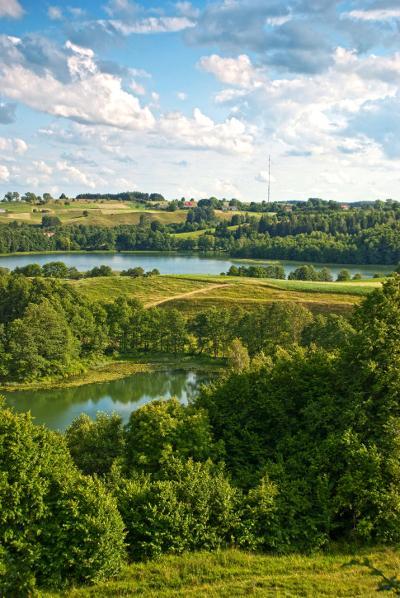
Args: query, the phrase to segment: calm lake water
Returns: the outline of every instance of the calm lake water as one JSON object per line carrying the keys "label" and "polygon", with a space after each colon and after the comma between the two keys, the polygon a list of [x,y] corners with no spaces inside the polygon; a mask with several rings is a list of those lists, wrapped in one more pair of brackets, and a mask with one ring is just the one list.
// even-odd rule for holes
{"label": "calm lake water", "polygon": [[[44,264],[50,261],[61,261],[70,266],[74,266],[80,271],[86,271],[96,266],[104,264],[109,265],[113,270],[118,271],[129,268],[139,266],[143,267],[146,271],[156,268],[163,274],[204,274],[217,275],[228,270],[232,264],[238,265],[238,261],[216,257],[209,257],[197,255],[182,255],[163,253],[97,253],[67,253],[0,256],[0,266],[14,269],[15,267],[33,263]],[[349,265],[344,267],[352,274],[359,272],[365,277],[372,277],[375,272],[384,273],[393,271],[394,267],[382,266]],[[302,263],[292,263],[281,261],[287,275]],[[328,265],[334,276],[345,266],[342,265]],[[264,259],[261,263],[271,263]]]}
{"label": "calm lake water", "polygon": [[91,384],[73,388],[5,393],[7,404],[18,412],[31,411],[36,423],[46,425],[52,429],[63,431],[80,413],[85,413],[94,418],[98,411],[110,413],[116,412],[127,422],[132,411],[155,399],[166,399],[174,397],[185,403],[190,399],[195,397],[201,384],[205,383],[210,379],[206,375],[194,372],[174,371],[165,371],[161,372],[140,373],[118,380],[103,383]]}

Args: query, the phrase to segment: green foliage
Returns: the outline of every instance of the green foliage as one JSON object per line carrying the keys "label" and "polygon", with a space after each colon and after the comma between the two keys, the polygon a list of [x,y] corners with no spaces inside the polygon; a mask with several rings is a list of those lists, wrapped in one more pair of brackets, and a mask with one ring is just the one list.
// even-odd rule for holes
{"label": "green foliage", "polygon": [[15,268],[14,273],[29,277],[40,276],[43,274],[41,266],[38,264],[28,264],[28,265]]}
{"label": "green foliage", "polygon": [[[355,331],[338,320],[317,322],[316,328],[328,328],[326,344],[336,346],[338,334],[343,337],[339,352],[330,354],[321,349],[278,351],[274,359],[261,361],[259,366],[239,375],[234,375],[204,392],[197,404],[207,409],[215,438],[225,443],[227,469],[240,486],[251,488],[266,474],[277,490],[274,506],[274,516],[278,522],[265,545],[285,550],[295,547],[302,550],[321,546],[333,538],[358,538],[364,541],[399,542],[400,512],[398,497],[400,485],[400,415],[399,411],[400,365],[400,277],[396,275],[368,297],[357,311],[352,321]],[[304,331],[312,336],[313,330]]]}
{"label": "green foliage", "polygon": [[107,265],[99,265],[101,266],[96,266],[90,270],[86,272],[86,277],[91,278],[97,277],[112,276],[113,272],[111,267]]}
{"label": "green foliage", "polygon": [[157,400],[147,404],[137,411],[132,412],[126,430],[126,461],[129,469],[135,469],[150,473],[157,473],[172,455],[182,459],[192,458],[197,461],[204,461],[219,455],[220,447],[214,444],[207,414],[204,410],[195,410],[183,406],[176,398],[166,401]]}
{"label": "green foliage", "polygon": [[244,346],[240,340],[236,338],[231,343],[228,348],[228,363],[229,369],[235,372],[240,372],[249,368],[250,360],[247,348]]}
{"label": "green foliage", "polygon": [[101,580],[118,572],[124,560],[124,542],[123,525],[114,500],[99,481],[82,477],[75,468],[62,437],[33,424],[29,414],[17,415],[6,409],[1,409],[0,417],[0,593],[7,596],[29,596],[37,584],[41,586],[59,587],[70,584]]}
{"label": "green foliage", "polygon": [[150,557],[157,557],[164,553],[179,553],[201,549],[214,550],[228,545],[233,541],[239,522],[240,492],[229,484],[221,467],[216,467],[209,461],[200,463],[189,460],[185,462],[171,457],[165,467],[162,479],[154,479],[147,477],[126,480],[120,479],[116,489],[119,508],[125,523],[130,554],[135,559]]}
{"label": "green foliage", "polygon": [[252,356],[261,351],[271,352],[277,346],[288,348],[295,344],[300,342],[303,330],[312,320],[311,312],[300,304],[281,301],[268,304],[262,307],[256,311],[245,313],[239,322],[239,336],[248,349]]}
{"label": "green foliage", "polygon": [[343,269],[338,273],[337,280],[338,282],[342,281],[346,281],[350,280],[351,277],[349,271],[345,269]]}
{"label": "green foliage", "polygon": [[85,414],[82,414],[72,422],[65,432],[66,441],[72,457],[78,468],[85,474],[97,474],[102,475],[108,473],[116,459],[122,456],[124,448],[124,437],[121,417],[116,414],[109,415],[104,413],[98,413],[95,420],[93,420]]}
{"label": "green foliage", "polygon": [[256,278],[263,278],[284,279],[286,278],[285,273],[283,266],[279,265],[257,266],[253,265],[248,267],[242,266],[237,267],[237,266],[232,265],[227,273],[228,276],[240,276]]}
{"label": "green foliage", "polygon": [[69,273],[69,269],[63,262],[59,261],[49,262],[43,265],[42,269],[44,277],[63,278],[67,278]]}
{"label": "green foliage", "polygon": [[355,331],[348,319],[336,314],[329,314],[325,315],[319,314],[303,329],[302,336],[302,343],[306,345],[313,343],[329,351],[342,348],[348,344]]}
{"label": "green foliage", "polygon": [[61,221],[59,217],[57,216],[48,215],[44,215],[42,218],[42,227],[45,228],[51,228],[58,227],[61,225]]}
{"label": "green foliage", "polygon": [[68,374],[74,361],[78,356],[78,345],[75,339],[62,311],[54,309],[48,300],[44,299],[41,303],[28,305],[22,318],[14,320],[8,329],[9,342],[10,366],[9,370],[13,379],[30,380],[48,375],[63,375]]}

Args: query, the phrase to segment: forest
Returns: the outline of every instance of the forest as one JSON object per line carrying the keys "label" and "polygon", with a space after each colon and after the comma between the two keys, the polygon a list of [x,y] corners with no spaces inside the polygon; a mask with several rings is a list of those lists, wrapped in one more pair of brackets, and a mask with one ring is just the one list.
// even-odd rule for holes
{"label": "forest", "polygon": [[211,551],[226,547],[278,554],[324,550],[333,544],[394,545],[400,541],[399,392],[400,276],[395,274],[365,298],[348,319],[337,316],[313,316],[301,305],[280,302],[247,313],[208,310],[185,322],[179,312],[144,309],[136,302],[118,300],[108,305],[87,303],[62,281],[9,274],[1,276],[0,310],[3,376],[64,374],[94,352],[111,351],[164,349],[205,351],[228,358],[225,372],[202,390],[194,402],[186,406],[173,399],[149,403],[131,414],[126,426],[117,415],[99,414],[94,421],[82,414],[61,435],[34,424],[29,414],[16,414],[2,405],[0,412],[0,588],[3,595],[29,596],[42,589],[63,589],[76,584],[97,582],[118,575],[124,563],[199,550]]}
{"label": "forest", "polygon": [[41,226],[14,222],[0,225],[0,253],[36,251],[61,251],[96,250],[129,251],[136,250],[197,252],[217,252],[240,258],[271,259],[354,264],[397,264],[400,260],[400,209],[392,202],[377,202],[342,210],[337,203],[333,208],[328,205],[308,202],[300,205],[280,205],[275,212],[269,211],[257,216],[250,210],[233,213],[221,221],[221,215],[216,213],[213,199],[204,199],[187,211],[183,222],[163,223],[155,217],[151,219],[145,213],[141,214],[139,223],[135,225],[120,224],[115,226],[105,226],[85,224],[64,224],[55,216],[43,215]]}

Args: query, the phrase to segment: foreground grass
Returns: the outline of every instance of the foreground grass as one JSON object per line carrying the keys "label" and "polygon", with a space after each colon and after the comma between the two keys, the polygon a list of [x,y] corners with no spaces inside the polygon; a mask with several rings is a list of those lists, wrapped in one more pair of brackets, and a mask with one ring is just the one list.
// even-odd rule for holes
{"label": "foreground grass", "polygon": [[369,558],[378,568],[382,568],[388,576],[395,575],[399,572],[400,562],[400,553],[397,549],[379,549],[358,551],[356,555],[350,551],[332,554],[273,556],[250,554],[236,550],[227,550],[215,553],[199,553],[165,557],[157,561],[133,564],[126,568],[118,579],[90,587],[74,589],[62,594],[44,594],[48,597],[65,596],[69,598],[84,597],[138,596],[171,598],[176,597],[224,597],[253,595],[272,597],[354,597],[372,598],[377,595],[376,590],[379,578],[372,576],[365,567],[357,565],[345,566],[356,557],[360,559]]}

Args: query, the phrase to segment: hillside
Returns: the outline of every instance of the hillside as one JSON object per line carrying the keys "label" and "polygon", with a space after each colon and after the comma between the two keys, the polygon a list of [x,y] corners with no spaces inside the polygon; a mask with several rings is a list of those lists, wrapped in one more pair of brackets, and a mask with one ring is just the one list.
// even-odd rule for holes
{"label": "hillside", "polygon": [[315,312],[331,312],[342,313],[350,310],[354,304],[359,302],[361,297],[366,295],[375,288],[379,287],[381,283],[376,281],[364,282],[328,283],[318,282],[273,280],[199,275],[165,275],[148,278],[132,278],[119,276],[83,279],[71,282],[83,295],[93,300],[112,301],[118,296],[137,298],[147,306],[177,307],[186,313],[192,313],[216,304],[225,307],[241,306],[249,309],[273,301],[297,301]]}
{"label": "hillside", "polygon": [[43,206],[34,206],[21,202],[6,203],[2,201],[1,208],[7,211],[0,214],[0,223],[7,223],[15,221],[27,224],[41,224],[42,216],[46,215],[59,217],[63,225],[80,224],[85,225],[112,226],[123,224],[129,224],[134,225],[138,224],[142,215],[146,215],[150,221],[157,220],[163,224],[179,223],[185,221],[187,212],[183,211],[170,212],[163,210],[155,210],[147,209],[140,205],[132,202],[112,201],[105,202],[84,200],[78,200],[71,202],[53,201]]}

